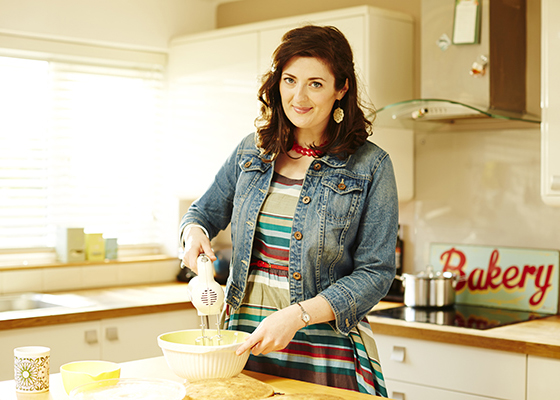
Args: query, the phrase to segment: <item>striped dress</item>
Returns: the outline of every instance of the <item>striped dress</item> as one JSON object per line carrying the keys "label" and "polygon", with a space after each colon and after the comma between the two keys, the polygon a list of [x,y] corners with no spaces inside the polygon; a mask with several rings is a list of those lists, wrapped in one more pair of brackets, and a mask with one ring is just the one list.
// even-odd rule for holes
{"label": "striped dress", "polygon": [[[337,332],[328,323],[314,324],[299,330],[288,346],[280,351],[258,356],[251,355],[246,367],[249,370],[346,389],[388,397],[375,343],[369,324],[365,318],[347,337]],[[294,211],[299,197],[303,181],[290,179],[275,173],[268,193],[258,219],[246,293],[240,309],[231,316],[226,308],[224,324],[227,329],[252,332],[264,318],[276,311],[289,306],[289,284],[288,267],[290,236]]]}

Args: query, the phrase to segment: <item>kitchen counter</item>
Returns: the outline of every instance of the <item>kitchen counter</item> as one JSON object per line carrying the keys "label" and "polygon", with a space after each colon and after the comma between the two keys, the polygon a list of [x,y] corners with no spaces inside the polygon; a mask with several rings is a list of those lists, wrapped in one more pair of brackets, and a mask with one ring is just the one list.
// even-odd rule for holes
{"label": "kitchen counter", "polygon": [[54,293],[58,296],[69,297],[74,305],[70,307],[63,306],[16,311],[8,311],[0,312],[0,330],[34,327],[97,320],[171,311],[184,310],[190,308],[194,308],[190,302],[187,292],[187,284],[180,282],[170,282],[172,283],[107,288]]}
{"label": "kitchen counter", "polygon": [[[76,291],[60,294],[75,295],[89,303],[85,306],[72,308],[60,307],[12,312],[0,312],[0,330],[69,323],[188,309],[193,307],[188,299],[186,283],[172,282],[173,283]],[[485,330],[480,330],[403,321],[369,315],[368,319],[375,333],[492,349],[560,359],[560,316],[556,315],[538,320],[523,322]],[[381,302],[373,310],[401,306],[401,303]]]}
{"label": "kitchen counter", "polygon": [[[512,352],[551,358],[560,359],[560,314],[532,321],[522,322],[484,330],[445,326],[427,323],[411,322],[369,315],[368,320],[375,334],[380,334],[454,344]],[[380,302],[373,310],[400,306],[404,304]]]}
{"label": "kitchen counter", "polygon": [[[368,395],[342,389],[332,388],[325,386],[279,377],[246,371],[243,373],[268,384],[274,388],[275,392],[282,393],[319,393],[336,395],[348,400],[373,399],[381,399],[381,397]],[[121,378],[148,378],[167,379],[179,382],[183,382],[183,380],[174,374],[168,367],[164,356],[122,363],[121,364]],[[0,398],[3,400],[21,400],[25,399],[34,400],[62,400],[70,398],[64,390],[60,373],[50,374],[50,391],[42,394],[16,394],[15,389],[15,384],[13,380],[9,381],[0,382]],[[276,396],[281,400],[282,396]]]}

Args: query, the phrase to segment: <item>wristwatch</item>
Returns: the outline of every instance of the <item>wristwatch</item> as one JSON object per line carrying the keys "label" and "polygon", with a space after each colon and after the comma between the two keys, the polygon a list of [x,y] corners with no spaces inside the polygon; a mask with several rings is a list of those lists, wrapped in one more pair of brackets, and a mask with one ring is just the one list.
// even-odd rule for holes
{"label": "wristwatch", "polygon": [[298,302],[297,304],[300,308],[302,312],[301,317],[302,321],[305,323],[305,327],[307,327],[309,324],[310,320],[310,316],[305,310],[302,305]]}

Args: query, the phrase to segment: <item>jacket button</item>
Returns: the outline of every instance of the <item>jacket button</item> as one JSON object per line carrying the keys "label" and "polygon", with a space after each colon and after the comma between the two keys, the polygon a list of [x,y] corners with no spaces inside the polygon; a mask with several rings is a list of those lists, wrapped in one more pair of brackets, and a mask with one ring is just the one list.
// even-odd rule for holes
{"label": "jacket button", "polygon": [[245,169],[246,168],[250,167],[252,163],[251,161],[247,161],[244,165]]}
{"label": "jacket button", "polygon": [[301,278],[301,274],[299,272],[295,272],[294,274],[293,272],[293,278],[296,280],[300,280]]}
{"label": "jacket button", "polygon": [[302,200],[304,204],[309,204],[311,202],[311,198],[309,196],[305,196]]}
{"label": "jacket button", "polygon": [[347,189],[346,188],[346,185],[342,182],[338,184],[338,189],[343,190]]}
{"label": "jacket button", "polygon": [[294,233],[294,238],[297,240],[301,240],[303,236],[301,232],[298,231]]}
{"label": "jacket button", "polygon": [[315,171],[318,171],[322,168],[320,163],[315,163],[313,167]]}
{"label": "jacket button", "polygon": [[347,318],[345,321],[347,327],[351,326],[350,325],[349,321]]}

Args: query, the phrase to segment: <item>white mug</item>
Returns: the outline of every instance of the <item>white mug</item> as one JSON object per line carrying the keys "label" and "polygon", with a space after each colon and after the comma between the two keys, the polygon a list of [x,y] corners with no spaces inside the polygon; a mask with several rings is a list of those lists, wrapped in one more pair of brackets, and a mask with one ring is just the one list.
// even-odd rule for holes
{"label": "white mug", "polygon": [[14,377],[16,388],[16,392],[25,393],[39,393],[49,391],[49,385],[50,348],[42,346],[29,346],[14,348]]}

